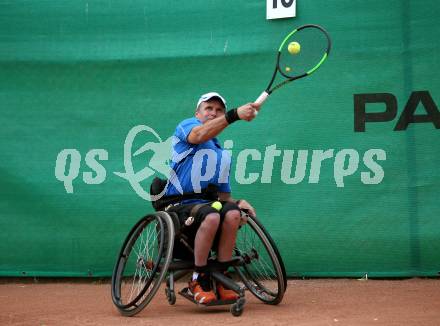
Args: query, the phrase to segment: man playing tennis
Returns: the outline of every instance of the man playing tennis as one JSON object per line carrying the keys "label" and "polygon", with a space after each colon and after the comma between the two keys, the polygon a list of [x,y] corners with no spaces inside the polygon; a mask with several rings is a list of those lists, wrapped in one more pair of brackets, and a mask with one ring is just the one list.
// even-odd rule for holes
{"label": "man playing tennis", "polygon": [[[199,192],[211,184],[215,185],[218,190],[218,197],[222,205],[220,210],[215,209],[208,200],[198,199],[190,199],[184,200],[168,209],[177,213],[180,221],[184,223],[189,216],[194,217],[194,222],[186,228],[185,234],[193,241],[195,268],[192,279],[189,283],[189,289],[198,303],[207,304],[217,299],[211,285],[210,275],[206,269],[210,248],[216,248],[218,262],[226,262],[231,260],[237,232],[241,220],[240,208],[248,209],[250,215],[255,216],[255,209],[245,200],[236,200],[232,198],[229,180],[229,175],[231,160],[229,153],[222,149],[216,137],[233,122],[240,120],[253,121],[261,106],[256,103],[249,103],[232,110],[226,111],[226,102],[220,94],[211,92],[201,96],[197,104],[195,116],[181,122],[175,130],[173,148],[173,160],[171,167],[174,171],[171,178],[178,178],[179,183],[170,181],[165,195],[179,195],[178,190],[172,185],[180,183],[184,193]],[[238,298],[235,292],[225,288],[222,284],[217,284],[217,292],[220,300],[234,300]],[[190,153],[182,157],[181,153]]]}

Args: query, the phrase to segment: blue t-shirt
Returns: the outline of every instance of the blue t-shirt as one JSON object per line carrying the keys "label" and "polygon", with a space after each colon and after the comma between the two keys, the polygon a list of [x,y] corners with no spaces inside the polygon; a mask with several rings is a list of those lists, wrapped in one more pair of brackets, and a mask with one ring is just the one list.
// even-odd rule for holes
{"label": "blue t-shirt", "polygon": [[[173,148],[171,167],[172,171],[169,180],[166,195],[175,195],[183,193],[192,192],[200,193],[210,182],[218,187],[219,192],[231,192],[229,181],[229,175],[231,163],[231,156],[229,152],[221,148],[217,138],[213,138],[201,144],[192,144],[188,142],[187,138],[193,128],[203,123],[194,117],[182,121],[176,128],[173,139],[172,150]],[[196,198],[191,200],[185,200],[184,203],[188,203],[205,202]]]}

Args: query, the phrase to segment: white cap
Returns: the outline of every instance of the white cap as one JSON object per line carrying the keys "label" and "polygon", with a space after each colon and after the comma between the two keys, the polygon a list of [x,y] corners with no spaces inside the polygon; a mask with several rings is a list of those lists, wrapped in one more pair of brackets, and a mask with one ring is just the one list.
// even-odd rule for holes
{"label": "white cap", "polygon": [[197,109],[201,103],[209,100],[216,97],[216,98],[220,99],[226,109],[227,105],[226,107],[226,101],[219,93],[215,92],[208,92],[210,93],[203,94],[198,101],[197,105]]}

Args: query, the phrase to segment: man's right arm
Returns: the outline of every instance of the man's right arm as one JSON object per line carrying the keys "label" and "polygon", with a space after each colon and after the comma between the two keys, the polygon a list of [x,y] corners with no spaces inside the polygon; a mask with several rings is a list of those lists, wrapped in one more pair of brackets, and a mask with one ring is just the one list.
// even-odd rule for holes
{"label": "man's right arm", "polygon": [[[197,126],[193,128],[187,138],[189,143],[194,144],[200,144],[205,142],[215,137],[229,125],[224,115],[209,121],[202,125]],[[241,120],[252,121],[255,117],[255,110],[260,110],[260,105],[256,103],[249,103],[237,108],[237,114]]]}
{"label": "man's right arm", "polygon": [[223,130],[228,126],[228,124],[224,116],[221,116],[209,121],[202,125],[197,126],[193,128],[187,138],[189,143],[194,144],[200,144],[205,142],[215,137]]}

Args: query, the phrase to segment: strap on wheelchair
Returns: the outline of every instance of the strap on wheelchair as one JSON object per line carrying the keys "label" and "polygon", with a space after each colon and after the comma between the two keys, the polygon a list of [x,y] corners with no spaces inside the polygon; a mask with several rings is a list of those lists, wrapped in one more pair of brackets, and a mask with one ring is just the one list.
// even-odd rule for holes
{"label": "strap on wheelchair", "polygon": [[[193,199],[203,199],[207,200],[214,201],[218,199],[218,187],[213,184],[208,184],[207,188],[203,189],[201,193],[193,193],[195,192],[180,194],[182,195],[176,195],[164,196],[157,200],[152,202],[153,208],[157,211],[163,210],[169,205],[178,203],[184,200]],[[165,180],[155,177],[150,187],[150,195],[157,195],[161,193],[165,188],[167,184],[167,180]]]}

